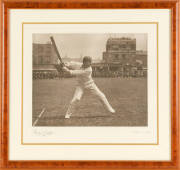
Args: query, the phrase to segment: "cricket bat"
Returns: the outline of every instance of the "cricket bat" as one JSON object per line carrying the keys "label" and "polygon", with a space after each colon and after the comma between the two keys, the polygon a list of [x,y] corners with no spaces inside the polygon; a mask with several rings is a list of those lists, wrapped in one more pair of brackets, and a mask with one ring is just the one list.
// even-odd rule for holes
{"label": "cricket bat", "polygon": [[63,67],[65,65],[64,62],[63,62],[58,50],[55,42],[53,37],[52,36],[50,37],[52,44],[52,45],[54,48],[55,52],[57,56],[60,61],[60,62]]}

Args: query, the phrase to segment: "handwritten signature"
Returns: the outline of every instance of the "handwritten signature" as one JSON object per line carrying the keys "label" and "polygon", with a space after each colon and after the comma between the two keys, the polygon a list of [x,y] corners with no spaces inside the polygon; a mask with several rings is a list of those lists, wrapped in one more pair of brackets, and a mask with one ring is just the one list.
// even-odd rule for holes
{"label": "handwritten signature", "polygon": [[53,132],[49,130],[44,130],[40,129],[42,130],[38,129],[36,129],[32,132],[35,134],[39,136],[48,136],[53,134]]}

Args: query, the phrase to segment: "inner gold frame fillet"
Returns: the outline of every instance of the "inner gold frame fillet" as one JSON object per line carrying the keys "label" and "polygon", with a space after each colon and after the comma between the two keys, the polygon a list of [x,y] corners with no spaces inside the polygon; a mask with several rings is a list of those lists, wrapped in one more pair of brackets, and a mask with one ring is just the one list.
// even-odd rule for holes
{"label": "inner gold frame fillet", "polygon": [[[159,145],[159,94],[158,75],[158,52],[159,44],[158,46],[159,40],[158,42],[159,34],[159,27],[158,22],[23,22],[22,25],[22,97],[21,114],[21,145]],[[23,140],[23,53],[24,29],[24,25],[27,24],[154,24],[156,25],[157,33],[157,139],[156,143],[24,143]]]}

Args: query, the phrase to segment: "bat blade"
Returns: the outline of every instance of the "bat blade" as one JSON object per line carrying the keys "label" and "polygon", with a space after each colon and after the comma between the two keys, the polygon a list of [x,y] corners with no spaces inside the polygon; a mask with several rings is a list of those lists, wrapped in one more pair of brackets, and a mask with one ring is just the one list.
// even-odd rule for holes
{"label": "bat blade", "polygon": [[64,64],[58,50],[54,39],[52,36],[50,37],[52,44],[52,45],[54,49],[57,56],[61,63],[61,64],[65,65]]}

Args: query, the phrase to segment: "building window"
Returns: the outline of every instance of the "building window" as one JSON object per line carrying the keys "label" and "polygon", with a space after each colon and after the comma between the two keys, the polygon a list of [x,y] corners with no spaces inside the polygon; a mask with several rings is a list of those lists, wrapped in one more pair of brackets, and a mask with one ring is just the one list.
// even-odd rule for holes
{"label": "building window", "polygon": [[43,64],[43,56],[39,56],[38,59],[38,64]]}
{"label": "building window", "polygon": [[115,56],[115,60],[118,60],[119,59],[119,55],[117,54],[115,54],[114,58]]}
{"label": "building window", "polygon": [[47,64],[50,64],[50,56],[47,56]]}
{"label": "building window", "polygon": [[38,48],[38,52],[41,53],[43,52],[43,47],[39,45]]}
{"label": "building window", "polygon": [[123,48],[126,48],[126,46],[127,45],[123,44],[122,43],[121,48],[125,49]]}
{"label": "building window", "polygon": [[125,60],[126,59],[126,55],[124,54],[122,54],[122,59]]}

